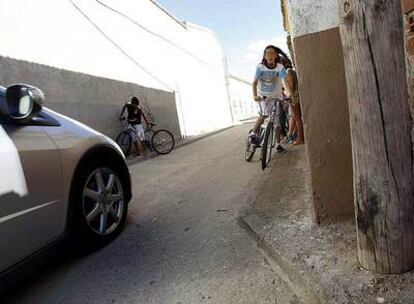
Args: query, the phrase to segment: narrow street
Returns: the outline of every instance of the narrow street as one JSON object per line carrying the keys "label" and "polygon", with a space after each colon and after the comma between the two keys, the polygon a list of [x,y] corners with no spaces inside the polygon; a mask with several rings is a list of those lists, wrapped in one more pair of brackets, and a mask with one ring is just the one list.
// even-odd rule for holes
{"label": "narrow street", "polygon": [[131,166],[134,191],[134,197],[131,205],[126,229],[112,244],[90,255],[60,264],[44,271],[10,294],[1,303],[143,303],[294,303],[286,294],[286,288],[276,277],[248,235],[236,222],[239,210],[243,207],[249,188],[253,186],[262,172],[256,155],[254,163],[246,163],[243,158],[244,140],[250,125],[244,124],[194,143],[179,148],[170,155],[157,157]]}

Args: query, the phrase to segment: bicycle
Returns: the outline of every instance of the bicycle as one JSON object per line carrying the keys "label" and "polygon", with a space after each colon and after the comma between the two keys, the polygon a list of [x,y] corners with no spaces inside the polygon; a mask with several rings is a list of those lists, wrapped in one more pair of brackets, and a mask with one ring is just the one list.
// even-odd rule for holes
{"label": "bicycle", "polygon": [[[141,143],[144,145],[150,150],[162,155],[169,154],[174,148],[175,144],[175,140],[173,135],[170,131],[166,129],[162,129],[154,130],[156,123],[149,123],[149,126],[144,130],[145,140]],[[126,156],[130,155],[132,148],[132,144],[133,138],[137,132],[134,127],[127,123],[122,123],[126,119],[121,119],[122,130],[119,134],[116,139],[117,144],[119,145]]]}
{"label": "bicycle", "polygon": [[[272,150],[276,144],[276,139],[274,135],[275,131],[274,123],[276,118],[277,110],[280,107],[283,100],[279,99],[275,99],[271,102],[274,102],[270,116],[266,119],[265,124],[261,126],[260,133],[260,139],[259,141],[260,145],[258,146],[251,143],[249,135],[246,142],[245,160],[250,162],[254,155],[257,148],[261,148],[261,154],[260,161],[261,159],[262,170],[265,170],[268,166],[271,160]],[[262,100],[266,100],[266,97],[263,97]],[[250,136],[251,131],[250,129],[249,134]]]}

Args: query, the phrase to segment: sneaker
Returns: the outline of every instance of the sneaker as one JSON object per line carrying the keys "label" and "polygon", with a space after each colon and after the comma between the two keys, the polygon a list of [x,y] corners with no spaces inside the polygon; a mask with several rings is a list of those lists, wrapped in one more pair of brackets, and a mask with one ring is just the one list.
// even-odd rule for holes
{"label": "sneaker", "polygon": [[290,142],[294,142],[293,141],[290,135],[288,135],[282,139],[281,142],[281,143],[285,144],[289,144]]}
{"label": "sneaker", "polygon": [[289,137],[287,141],[286,140],[286,144],[289,144],[290,145],[294,143],[294,141],[293,137]]}
{"label": "sneaker", "polygon": [[276,148],[277,153],[283,153],[288,152],[279,144]]}

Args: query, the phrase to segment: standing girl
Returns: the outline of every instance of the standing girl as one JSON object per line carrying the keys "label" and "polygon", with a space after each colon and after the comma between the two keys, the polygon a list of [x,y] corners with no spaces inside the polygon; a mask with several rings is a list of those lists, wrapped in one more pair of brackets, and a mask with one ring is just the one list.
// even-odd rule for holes
{"label": "standing girl", "polygon": [[297,75],[289,59],[285,58],[282,58],[282,63],[285,67],[287,71],[287,75],[284,82],[285,87],[289,94],[292,102],[291,106],[292,118],[290,122],[289,129],[289,134],[291,137],[295,128],[298,136],[297,139],[293,144],[296,145],[300,145],[304,144],[304,134],[302,117],[300,104]]}

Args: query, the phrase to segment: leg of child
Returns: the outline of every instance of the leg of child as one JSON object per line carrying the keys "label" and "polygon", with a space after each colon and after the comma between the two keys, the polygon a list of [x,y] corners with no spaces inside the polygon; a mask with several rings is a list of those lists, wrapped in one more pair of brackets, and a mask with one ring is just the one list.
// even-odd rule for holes
{"label": "leg of child", "polygon": [[144,130],[139,130],[139,141],[138,139],[139,145],[142,150],[141,150],[143,155],[146,155],[147,153],[147,148],[145,142],[145,136],[143,132],[142,131]]}
{"label": "leg of child", "polygon": [[304,137],[303,124],[301,114],[300,104],[298,103],[294,105],[293,109],[293,113],[295,118],[298,135],[298,139],[296,140],[294,144],[296,145],[300,145],[304,144]]}
{"label": "leg of child", "polygon": [[265,118],[266,117],[261,115],[257,118],[252,131],[254,134],[258,135],[261,125],[264,123]]}
{"label": "leg of child", "polygon": [[134,140],[133,142],[135,150],[135,156],[139,156],[140,155],[139,140]]}
{"label": "leg of child", "polygon": [[293,115],[291,115],[289,121],[289,126],[288,137],[292,137],[294,133],[295,129],[296,123],[295,119]]}

